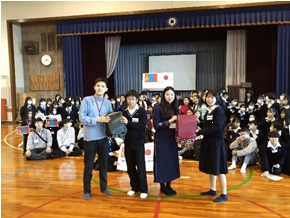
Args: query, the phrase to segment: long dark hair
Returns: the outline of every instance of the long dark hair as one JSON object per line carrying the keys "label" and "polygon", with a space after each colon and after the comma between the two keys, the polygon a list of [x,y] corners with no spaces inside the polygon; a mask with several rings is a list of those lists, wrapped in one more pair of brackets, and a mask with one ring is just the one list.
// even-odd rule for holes
{"label": "long dark hair", "polygon": [[[28,106],[28,101],[31,100],[32,102],[32,98],[30,97],[26,97],[24,104],[24,106]],[[32,103],[31,105],[33,105]]]}
{"label": "long dark hair", "polygon": [[170,105],[165,99],[165,94],[168,90],[172,90],[175,94],[175,91],[173,87],[169,86],[167,87],[166,87],[162,93],[161,98],[161,102],[160,104],[162,116],[166,119],[170,119],[172,116],[173,115],[178,115],[178,108],[176,95],[176,93],[173,101]]}

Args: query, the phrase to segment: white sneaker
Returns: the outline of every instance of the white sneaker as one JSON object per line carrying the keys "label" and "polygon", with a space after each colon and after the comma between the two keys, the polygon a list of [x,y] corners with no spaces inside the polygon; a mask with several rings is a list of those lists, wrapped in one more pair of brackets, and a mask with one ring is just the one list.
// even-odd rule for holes
{"label": "white sneaker", "polygon": [[242,168],[240,169],[240,173],[245,174],[246,173],[246,169]]}
{"label": "white sneaker", "polygon": [[134,196],[135,195],[135,191],[131,190],[127,192],[127,195],[130,196]]}
{"label": "white sneaker", "polygon": [[236,169],[237,168],[236,165],[232,165],[228,167],[228,170]]}
{"label": "white sneaker", "polygon": [[141,199],[143,199],[147,198],[148,194],[146,193],[141,193],[140,196]]}

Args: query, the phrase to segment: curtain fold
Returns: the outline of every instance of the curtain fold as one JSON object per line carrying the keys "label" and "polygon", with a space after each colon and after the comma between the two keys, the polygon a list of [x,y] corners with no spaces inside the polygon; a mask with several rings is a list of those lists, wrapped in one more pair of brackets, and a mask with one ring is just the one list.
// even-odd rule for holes
{"label": "curtain fold", "polygon": [[64,75],[64,85],[65,83],[66,96],[71,96],[75,97],[78,96],[82,96],[83,98],[83,80],[82,63],[81,42],[81,36],[70,36],[66,37],[63,37],[63,53]]}
{"label": "curtain fold", "polygon": [[[156,43],[132,45],[122,45],[120,48],[120,52],[114,74],[115,88],[116,86],[115,95],[126,93],[129,89],[134,89],[140,93],[142,90],[142,74],[148,72],[148,56],[153,55],[188,54],[197,53],[196,74],[196,81],[192,81],[198,91],[206,88],[217,89],[225,86],[225,54],[226,42],[225,41],[208,41],[190,42],[168,43]],[[218,61],[220,63],[214,63]]]}
{"label": "curtain fold", "polygon": [[231,85],[240,85],[242,81],[243,82],[246,82],[246,31],[244,30],[228,30],[227,33],[226,59],[226,74],[225,78],[226,80],[225,82],[226,86]]}
{"label": "curtain fold", "polygon": [[[106,78],[106,68],[105,45],[105,37],[101,35],[95,36],[97,35],[91,35],[87,36],[82,36],[82,41],[81,39],[82,47],[82,51],[83,73],[83,79],[84,95],[86,96],[95,94],[94,93],[94,83],[97,78],[100,77]],[[109,86],[109,91],[111,91],[110,88]]]}
{"label": "curtain fold", "polygon": [[177,12],[170,12],[146,14],[128,15],[105,17],[90,18],[69,20],[62,20],[57,22],[57,36],[73,34],[78,35],[100,34],[128,32],[161,30],[180,29],[202,28],[223,27],[251,26],[255,25],[276,24],[290,24],[290,7],[289,3],[284,5],[260,6],[208,10],[197,10]]}
{"label": "curtain fold", "polygon": [[105,40],[105,44],[106,62],[106,77],[108,78],[112,75],[115,68],[119,53],[119,50],[121,41],[121,37],[119,36],[116,36],[112,37],[106,37]]}
{"label": "curtain fold", "polygon": [[277,53],[276,84],[276,95],[279,96],[282,92],[286,93],[290,96],[290,26],[289,24],[287,25],[278,25],[278,38]]}

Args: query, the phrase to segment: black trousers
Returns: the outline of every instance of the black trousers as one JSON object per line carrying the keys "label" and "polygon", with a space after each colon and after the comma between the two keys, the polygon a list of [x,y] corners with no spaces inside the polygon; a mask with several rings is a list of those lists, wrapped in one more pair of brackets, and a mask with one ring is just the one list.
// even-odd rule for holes
{"label": "black trousers", "polygon": [[140,191],[142,193],[146,193],[148,192],[147,179],[145,161],[145,155],[144,140],[136,141],[126,140],[125,138],[125,155],[127,166],[127,170],[130,180],[130,184],[132,188],[132,190],[136,192]]}
{"label": "black trousers", "polygon": [[99,164],[99,172],[100,186],[100,190],[103,191],[107,189],[107,162],[109,150],[109,144],[107,138],[102,138],[104,139],[89,141],[84,141],[84,172],[83,177],[84,193],[91,193],[91,184],[93,168],[94,161],[96,153],[98,154]]}

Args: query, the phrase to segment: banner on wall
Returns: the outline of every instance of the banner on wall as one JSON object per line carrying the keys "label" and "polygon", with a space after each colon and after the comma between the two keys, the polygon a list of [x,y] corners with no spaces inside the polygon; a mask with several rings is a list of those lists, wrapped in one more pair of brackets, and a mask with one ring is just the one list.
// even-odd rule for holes
{"label": "banner on wall", "polygon": [[[153,165],[154,159],[153,161],[154,147],[154,143],[152,142],[150,143],[146,143],[144,144],[145,148],[145,159],[146,171],[148,172],[152,172],[153,170]],[[117,170],[123,171],[127,171],[127,167],[126,162],[124,150],[125,147],[124,142],[120,147],[118,158],[118,161]]]}
{"label": "banner on wall", "polygon": [[166,87],[169,86],[173,86],[173,72],[164,72],[160,73],[143,73],[142,84],[142,89],[145,90],[162,90]]}

